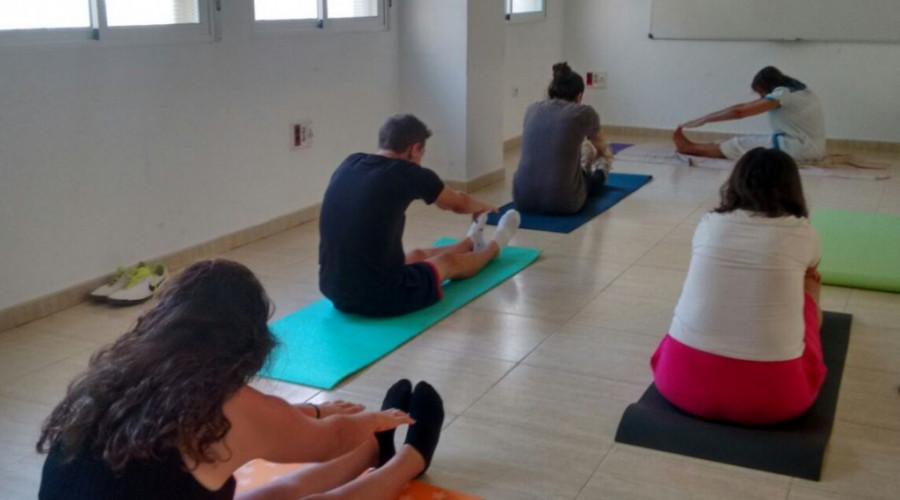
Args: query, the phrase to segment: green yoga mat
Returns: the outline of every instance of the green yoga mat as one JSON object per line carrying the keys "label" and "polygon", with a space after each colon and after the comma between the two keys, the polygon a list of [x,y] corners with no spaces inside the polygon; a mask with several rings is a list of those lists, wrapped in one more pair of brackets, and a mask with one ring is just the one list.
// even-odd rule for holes
{"label": "green yoga mat", "polygon": [[[266,377],[330,390],[345,378],[373,363],[461,307],[517,273],[532,263],[539,256],[540,250],[518,247],[508,247],[475,276],[464,280],[444,282],[443,299],[428,308],[402,316],[390,318],[372,318],[342,313],[336,310],[328,299],[323,299],[274,322],[269,326],[280,343],[271,356],[267,365],[259,374]],[[434,244],[441,245],[452,243],[454,239],[444,238]]]}
{"label": "green yoga mat", "polygon": [[823,255],[819,270],[824,284],[892,292],[900,292],[900,216],[874,213],[822,209],[815,212],[811,219],[821,238]]}

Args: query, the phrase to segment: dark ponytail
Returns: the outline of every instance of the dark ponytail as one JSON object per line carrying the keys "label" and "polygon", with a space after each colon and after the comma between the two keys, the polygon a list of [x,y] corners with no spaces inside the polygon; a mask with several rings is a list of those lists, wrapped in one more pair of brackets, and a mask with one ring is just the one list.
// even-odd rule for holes
{"label": "dark ponytail", "polygon": [[584,82],[581,76],[573,71],[566,62],[561,62],[553,65],[553,79],[548,89],[548,94],[551,99],[561,99],[569,101],[575,101],[578,95],[583,93],[585,88]]}
{"label": "dark ponytail", "polygon": [[805,84],[791,77],[784,74],[779,70],[773,66],[767,66],[758,72],[755,76],[751,85],[754,91],[767,94],[772,92],[776,87],[786,87],[793,91],[805,90],[807,88]]}

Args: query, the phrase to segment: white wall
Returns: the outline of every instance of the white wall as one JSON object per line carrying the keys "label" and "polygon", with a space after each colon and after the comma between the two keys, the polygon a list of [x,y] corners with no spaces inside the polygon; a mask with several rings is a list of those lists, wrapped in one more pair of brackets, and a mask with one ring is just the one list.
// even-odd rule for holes
{"label": "white wall", "polygon": [[[508,140],[522,135],[522,126],[525,110],[529,104],[546,98],[546,90],[552,78],[552,64],[564,60],[564,3],[567,4],[573,0],[551,0],[546,2],[547,8],[546,20],[536,22],[508,23],[505,32],[505,59],[503,71],[503,84],[502,97],[504,105],[503,120],[503,139]],[[583,74],[585,70],[575,67],[576,71]]]}
{"label": "white wall", "polygon": [[434,135],[428,142],[424,165],[434,170],[445,180],[468,181],[488,172],[502,168],[503,104],[499,97],[502,86],[502,69],[504,65],[504,13],[502,0],[429,0],[399,3],[401,93],[400,104],[402,111],[416,114],[433,130]]}
{"label": "white wall", "polygon": [[[829,138],[900,142],[900,102],[897,92],[900,87],[900,44],[801,43],[781,42],[655,41],[648,40],[651,0],[571,0],[566,2],[566,54],[578,72],[593,70],[610,72],[607,90],[588,91],[586,101],[600,110],[603,123],[624,126],[671,129],[679,123],[731,104],[756,98],[749,88],[752,77],[760,68],[771,64],[806,83],[819,95],[825,109],[827,131]],[[738,132],[767,132],[769,127],[763,117],[706,126],[703,130]]]}
{"label": "white wall", "polygon": [[[221,43],[114,48],[68,47],[0,49],[0,309],[106,274],[118,265],[164,254],[244,228],[319,202],[332,171],[349,152],[375,149],[380,122],[398,109],[397,31],[259,38],[253,36],[249,1],[225,1]],[[289,123],[300,118],[312,119],[315,137],[312,149],[289,151]]]}
{"label": "white wall", "polygon": [[465,69],[467,75],[466,116],[466,180],[474,179],[484,174],[503,168],[503,126],[504,104],[498,97],[502,94],[505,50],[505,35],[504,2],[500,0],[468,0],[467,62]]}
{"label": "white wall", "polygon": [[433,132],[433,136],[429,139],[423,164],[434,170],[444,179],[466,180],[466,103],[467,75],[465,70],[467,61],[467,0],[417,0],[397,2],[398,11],[400,93],[399,112],[414,114],[426,123]]}

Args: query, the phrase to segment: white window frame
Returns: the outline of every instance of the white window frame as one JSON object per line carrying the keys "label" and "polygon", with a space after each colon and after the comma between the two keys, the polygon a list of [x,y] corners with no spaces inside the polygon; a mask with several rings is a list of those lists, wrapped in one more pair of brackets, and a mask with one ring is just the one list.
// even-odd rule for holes
{"label": "white window frame", "polygon": [[219,39],[216,22],[221,5],[221,0],[198,0],[199,23],[195,24],[154,25],[142,26],[107,26],[105,0],[83,0],[90,3],[92,26],[80,28],[47,28],[12,30],[0,30],[0,46],[10,46],[65,43],[74,43],[95,44],[101,46],[117,46],[209,42]]}
{"label": "white window frame", "polygon": [[315,19],[281,20],[255,20],[255,2],[253,2],[253,15],[254,33],[263,36],[271,36],[292,35],[305,32],[321,32],[384,31],[389,30],[389,12],[392,5],[392,0],[378,0],[379,15],[374,17],[356,18],[339,18],[331,19],[327,17],[327,0],[318,0],[318,10],[321,18]]}
{"label": "white window frame", "polygon": [[505,0],[505,18],[508,23],[523,23],[544,21],[546,18],[547,2],[551,0],[543,0],[541,11],[522,13],[512,13],[512,0]]}

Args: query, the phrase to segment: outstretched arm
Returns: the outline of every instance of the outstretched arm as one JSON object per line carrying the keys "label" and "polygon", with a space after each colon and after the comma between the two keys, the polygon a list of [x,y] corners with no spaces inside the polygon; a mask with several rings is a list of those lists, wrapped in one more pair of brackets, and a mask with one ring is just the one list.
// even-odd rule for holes
{"label": "outstretched arm", "polygon": [[606,161],[609,166],[613,163],[614,155],[605,140],[602,130],[599,130],[595,136],[588,138],[588,140],[596,149],[598,155]]}
{"label": "outstretched arm", "polygon": [[498,212],[498,207],[483,203],[465,193],[450,188],[445,186],[437,198],[435,203],[439,208],[461,214],[479,214],[487,211]]}
{"label": "outstretched arm", "polygon": [[780,104],[776,101],[766,100],[765,98],[750,102],[735,105],[687,122],[680,125],[679,128],[696,128],[708,123],[735,120],[761,114],[777,108]]}

